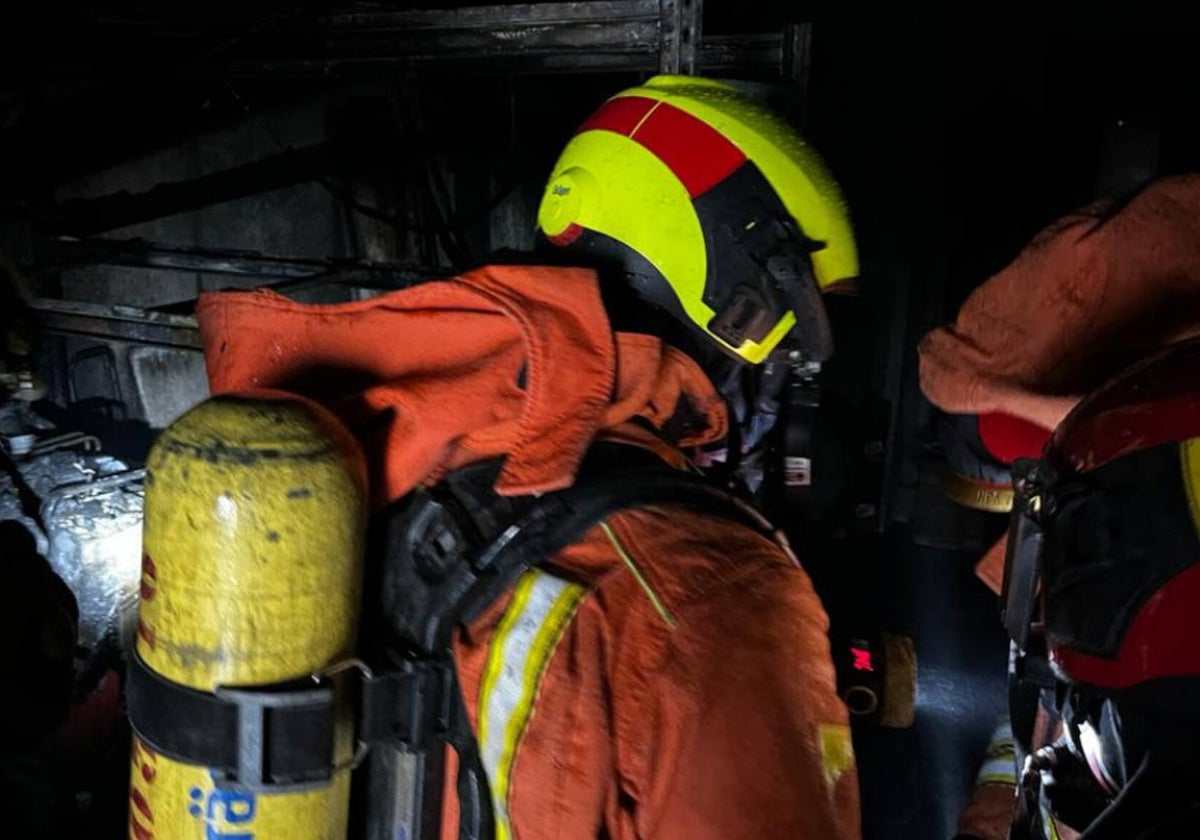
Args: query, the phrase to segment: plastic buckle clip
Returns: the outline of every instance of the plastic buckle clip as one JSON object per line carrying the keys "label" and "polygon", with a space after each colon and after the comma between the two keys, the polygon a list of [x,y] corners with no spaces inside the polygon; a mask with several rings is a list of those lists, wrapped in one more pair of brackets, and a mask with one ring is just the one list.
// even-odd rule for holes
{"label": "plastic buckle clip", "polygon": [[1037,616],[1039,587],[1044,559],[1045,525],[1055,512],[1054,475],[1042,462],[1030,459],[1019,459],[1013,465],[1015,495],[1008,534],[1001,600],[1002,622],[1019,650],[1024,651],[1029,644]]}
{"label": "plastic buckle clip", "polygon": [[360,715],[360,739],[368,744],[386,743],[405,752],[423,752],[445,735],[450,723],[450,700],[454,692],[453,671],[441,661],[418,660],[401,662],[397,667],[365,682]]}
{"label": "plastic buckle clip", "polygon": [[[328,783],[336,769],[333,762],[334,744],[333,710],[334,692],[332,682],[314,674],[312,688],[293,687],[264,690],[260,688],[215,687],[213,695],[237,708],[237,760],[235,773],[214,780],[218,788],[277,793],[312,790]],[[329,722],[327,743],[321,743],[318,748],[321,754],[320,768],[306,770],[295,777],[280,779],[270,766],[272,735],[272,718],[282,712],[306,712],[317,715],[327,715]]]}

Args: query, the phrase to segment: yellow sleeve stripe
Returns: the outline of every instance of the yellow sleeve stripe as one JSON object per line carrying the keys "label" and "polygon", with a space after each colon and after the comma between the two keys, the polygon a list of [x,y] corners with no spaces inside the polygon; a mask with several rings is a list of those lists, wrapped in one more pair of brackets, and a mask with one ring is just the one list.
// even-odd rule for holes
{"label": "yellow sleeve stripe", "polygon": [[515,591],[513,600],[504,615],[489,648],[489,653],[480,690],[479,730],[480,742],[484,741],[485,734],[489,732],[488,707],[482,700],[491,695],[501,668],[504,643],[511,631],[513,625],[526,607],[533,584],[533,578],[526,574],[519,581]]}
{"label": "yellow sleeve stripe", "polygon": [[1192,518],[1198,534],[1200,534],[1200,495],[1197,491],[1197,486],[1200,482],[1200,438],[1194,438],[1180,443],[1180,449],[1183,480]]}
{"label": "yellow sleeve stripe", "polygon": [[520,578],[513,599],[491,643],[480,694],[479,738],[483,762],[490,784],[497,840],[511,840],[513,833],[508,811],[509,791],[515,757],[532,715],[540,684],[553,653],[587,591],[583,586],[563,580],[540,570],[532,570]]}

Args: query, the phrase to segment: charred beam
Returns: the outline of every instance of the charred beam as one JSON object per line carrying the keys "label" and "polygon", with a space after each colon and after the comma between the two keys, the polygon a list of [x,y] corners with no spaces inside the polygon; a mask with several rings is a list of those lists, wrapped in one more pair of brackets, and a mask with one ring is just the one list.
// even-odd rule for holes
{"label": "charred beam", "polygon": [[160,313],[133,307],[47,299],[34,299],[29,303],[39,328],[51,333],[87,336],[106,339],[187,349],[201,349],[201,344],[195,317],[173,314]]}
{"label": "charred beam", "polygon": [[81,236],[88,236],[285,187],[327,175],[333,170],[333,155],[329,144],[322,143],[210,174],[186,181],[161,184],[147,191],[138,193],[121,192],[93,199],[74,199],[58,204],[51,216],[38,222],[36,226],[43,231]]}
{"label": "charred beam", "polygon": [[289,292],[308,287],[312,284],[352,286],[373,289],[400,289],[446,275],[449,270],[441,267],[376,262],[339,258],[313,259],[272,256],[253,251],[166,247],[141,240],[121,240],[50,238],[37,243],[37,260],[40,268],[59,268],[86,265],[109,265],[260,278],[278,282],[267,284],[280,291]]}
{"label": "charred beam", "polygon": [[38,264],[43,267],[62,267],[84,265],[111,265],[229,275],[284,279],[305,278],[329,272],[333,264],[330,260],[297,259],[268,256],[252,251],[162,247],[140,240],[118,240],[54,238],[42,241],[37,248]]}

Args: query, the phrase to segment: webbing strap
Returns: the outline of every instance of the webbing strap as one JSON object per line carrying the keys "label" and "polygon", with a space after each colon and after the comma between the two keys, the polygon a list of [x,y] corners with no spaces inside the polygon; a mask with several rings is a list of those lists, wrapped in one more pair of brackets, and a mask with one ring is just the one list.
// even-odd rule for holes
{"label": "webbing strap", "polygon": [[[465,468],[439,487],[386,513],[378,537],[385,555],[382,587],[384,616],[392,636],[390,642],[427,656],[448,650],[454,628],[467,623],[513,585],[523,572],[552,558],[614,512],[656,505],[675,505],[740,524],[775,542],[783,539],[758,511],[700,476],[659,465],[616,466],[605,471],[603,465],[584,472],[573,487],[529,500],[513,500],[496,496],[490,482],[499,466],[494,463]],[[497,508],[514,514],[508,519],[495,513]]]}
{"label": "webbing strap", "polygon": [[154,750],[180,762],[211,768],[218,786],[277,792],[303,790],[327,784],[334,772],[334,689],[331,679],[312,678],[249,688],[222,687],[211,693],[180,685],[152,671],[134,650],[130,658],[126,688],[127,705],[131,725],[138,737]]}

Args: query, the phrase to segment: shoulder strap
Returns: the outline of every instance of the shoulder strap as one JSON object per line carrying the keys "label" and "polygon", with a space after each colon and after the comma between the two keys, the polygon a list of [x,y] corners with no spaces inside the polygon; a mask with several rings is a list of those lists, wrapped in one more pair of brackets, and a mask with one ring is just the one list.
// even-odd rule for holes
{"label": "shoulder strap", "polygon": [[382,584],[385,629],[391,642],[420,655],[436,655],[449,648],[454,627],[469,622],[506,590],[528,569],[549,560],[610,514],[623,510],[662,504],[679,505],[707,515],[722,517],[775,541],[782,540],[770,523],[749,505],[700,476],[670,468],[650,454],[626,445],[605,444],[594,447],[572,487],[536,497],[508,498],[498,496],[490,486],[500,468],[496,461],[455,472],[437,487],[384,514],[379,537],[384,562]]}

